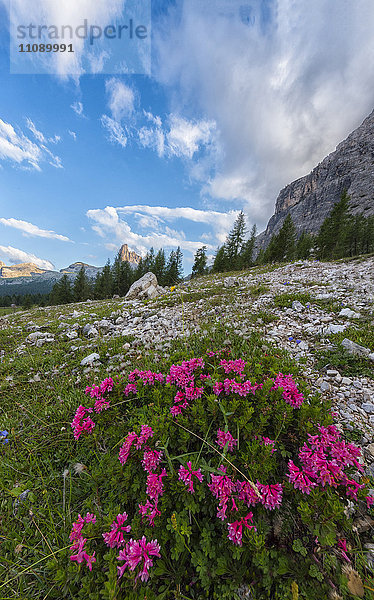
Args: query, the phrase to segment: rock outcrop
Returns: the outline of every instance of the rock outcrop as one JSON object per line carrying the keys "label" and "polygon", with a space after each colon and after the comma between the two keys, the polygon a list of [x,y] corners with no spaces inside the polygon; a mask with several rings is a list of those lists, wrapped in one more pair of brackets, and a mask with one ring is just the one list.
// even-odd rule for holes
{"label": "rock outcrop", "polygon": [[151,299],[156,297],[161,294],[165,291],[158,283],[156,276],[152,273],[148,272],[141,278],[132,284],[130,288],[125,297],[126,300],[141,299]]}
{"label": "rock outcrop", "polygon": [[120,256],[122,261],[125,262],[135,265],[139,264],[140,260],[141,260],[141,256],[139,255],[134,251],[130,251],[127,244],[123,244],[120,249]]}
{"label": "rock outcrop", "polygon": [[39,268],[36,264],[30,263],[22,263],[6,267],[4,263],[0,263],[0,277],[8,279],[8,278],[21,277],[29,277],[36,274],[40,274],[45,272],[47,270]]}
{"label": "rock outcrop", "polygon": [[365,217],[374,214],[374,110],[356,130],[337,146],[336,150],[325,158],[311,173],[293,182],[282,189],[276,201],[275,212],[269,221],[266,229],[257,239],[258,245],[263,248],[268,244],[272,235],[277,233],[282,225],[286,216],[290,213],[298,232],[305,230],[312,233],[318,232],[324,220],[329,214],[333,206],[340,198],[342,192],[346,189],[350,197],[350,213],[355,214],[362,213]]}

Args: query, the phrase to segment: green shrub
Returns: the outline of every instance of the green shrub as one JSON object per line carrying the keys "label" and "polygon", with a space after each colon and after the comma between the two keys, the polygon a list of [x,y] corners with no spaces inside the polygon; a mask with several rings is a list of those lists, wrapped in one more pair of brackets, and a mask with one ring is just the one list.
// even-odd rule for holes
{"label": "green shrub", "polygon": [[[345,512],[349,496],[363,501],[367,493],[364,484],[356,483],[358,450],[342,441],[333,426],[330,406],[308,392],[304,384],[278,373],[278,364],[271,355],[247,363],[221,350],[170,367],[167,377],[147,371],[133,371],[126,381],[106,379],[100,386],[87,388],[88,400],[78,410],[73,422],[77,443],[71,453],[77,457],[81,474],[70,491],[70,500],[80,514],[90,513],[82,529],[75,513],[71,539],[76,542],[82,534],[87,555],[94,560],[91,573],[78,542],[71,550],[63,549],[49,565],[51,576],[59,588],[49,598],[134,599],[160,600],[165,599],[238,598],[237,591],[241,584],[247,584],[254,600],[303,598],[309,600],[325,598],[335,586],[342,598],[347,598],[347,578],[343,571],[345,540],[349,542],[347,552],[359,573],[363,572],[360,554],[348,549],[356,544],[351,523]],[[118,532],[115,523],[117,515],[123,515],[124,527],[132,526],[112,549],[104,543],[103,533]],[[143,570],[143,580],[139,577],[144,563],[139,556],[138,565],[131,553],[139,549],[144,535],[153,553],[149,557],[153,564]],[[316,460],[315,448],[325,453],[325,459],[313,474],[306,468],[307,461]],[[304,443],[308,444],[314,458],[298,454]],[[82,558],[81,564],[69,559],[70,555]],[[118,579],[118,567],[124,571]]]}

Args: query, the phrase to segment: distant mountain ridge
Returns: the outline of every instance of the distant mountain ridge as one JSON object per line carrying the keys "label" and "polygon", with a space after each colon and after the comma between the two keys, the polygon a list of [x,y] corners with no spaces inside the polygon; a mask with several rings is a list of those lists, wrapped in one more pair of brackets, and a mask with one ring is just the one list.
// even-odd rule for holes
{"label": "distant mountain ridge", "polygon": [[374,110],[355,131],[337,146],[335,151],[330,154],[307,175],[296,180],[281,190],[276,201],[275,212],[268,222],[266,230],[257,237],[257,247],[266,247],[272,236],[279,231],[287,215],[291,215],[298,233],[304,230],[314,234],[318,232],[323,222],[330,212],[333,206],[340,198],[343,191],[347,190],[350,197],[350,213],[368,216],[374,214]]}
{"label": "distant mountain ridge", "polygon": [[[44,293],[48,293],[56,282],[66,274],[72,281],[83,266],[88,277],[94,279],[98,273],[102,271],[103,267],[97,267],[78,260],[67,267],[58,271],[43,269],[32,263],[22,263],[10,266],[7,266],[4,262],[0,261],[0,296],[11,295],[22,289],[22,293],[38,293],[39,288]],[[127,244],[123,244],[119,250],[122,261],[126,261],[133,267],[139,264],[142,257],[135,252],[129,249]],[[28,292],[23,291],[29,288]]]}

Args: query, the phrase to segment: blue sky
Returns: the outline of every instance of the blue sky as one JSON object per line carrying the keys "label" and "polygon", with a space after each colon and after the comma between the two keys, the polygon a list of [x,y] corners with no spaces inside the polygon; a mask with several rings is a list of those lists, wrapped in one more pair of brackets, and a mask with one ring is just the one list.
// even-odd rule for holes
{"label": "blue sky", "polygon": [[[261,231],[273,211],[277,193],[286,184],[308,172],[374,109],[374,3],[370,0],[299,0],[298,4],[287,0],[217,0],[176,2],[154,1],[152,5],[152,61],[150,74],[67,74],[57,62],[49,75],[10,75],[7,4],[0,3],[0,78],[0,260],[8,264],[29,261],[47,268],[62,268],[78,260],[102,266],[124,242],[142,254],[152,246],[169,249],[181,245],[188,273],[195,250],[206,243],[210,254],[221,244],[241,208],[246,214],[249,227],[255,222]],[[90,3],[85,0],[66,0],[65,22],[74,22],[76,6],[82,4],[92,22],[109,23],[112,11],[121,9],[122,0]],[[10,0],[26,19],[30,4],[23,0]],[[52,5],[45,0],[34,0],[42,9]]]}

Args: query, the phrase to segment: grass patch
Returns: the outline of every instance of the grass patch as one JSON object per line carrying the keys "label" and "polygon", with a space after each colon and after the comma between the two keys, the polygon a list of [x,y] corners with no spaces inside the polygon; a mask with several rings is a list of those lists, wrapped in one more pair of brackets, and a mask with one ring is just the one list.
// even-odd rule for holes
{"label": "grass patch", "polygon": [[312,302],[312,298],[310,293],[301,293],[293,292],[287,293],[278,294],[274,296],[274,306],[281,308],[289,308],[292,306],[292,302],[297,301],[301,302],[304,306],[305,305]]}

